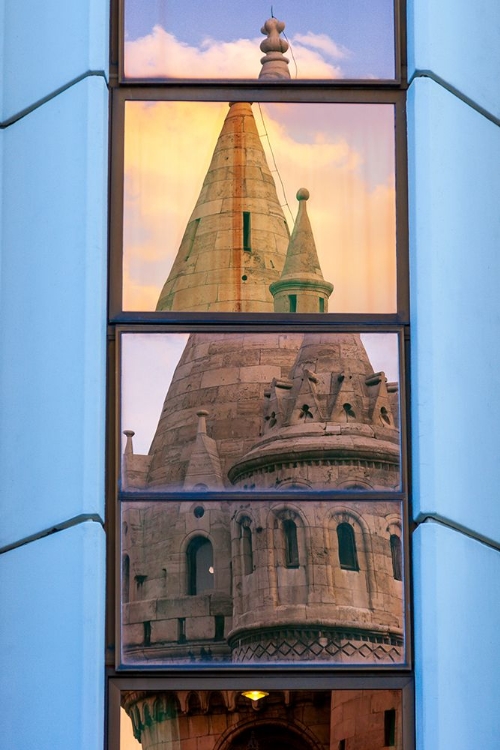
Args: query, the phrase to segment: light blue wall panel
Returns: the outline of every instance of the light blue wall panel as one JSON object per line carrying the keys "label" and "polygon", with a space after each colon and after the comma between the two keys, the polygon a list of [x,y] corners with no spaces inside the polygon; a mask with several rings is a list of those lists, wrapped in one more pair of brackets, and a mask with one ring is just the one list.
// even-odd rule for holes
{"label": "light blue wall panel", "polygon": [[408,0],[408,78],[412,77],[416,70],[432,72],[491,113],[500,118],[500,100],[498,83],[500,79],[500,3],[495,0],[438,0]]}
{"label": "light blue wall panel", "polygon": [[109,4],[106,0],[61,0],[25,1],[0,0],[0,34],[3,38],[3,67],[0,59],[0,121],[4,121],[40,100],[71,81],[89,71],[106,71],[108,66]]}
{"label": "light blue wall panel", "polygon": [[0,295],[0,410],[3,419],[0,434],[1,517],[0,548],[82,513],[103,513],[104,476],[105,388],[107,157],[107,90],[102,78],[87,78],[3,131],[3,181]]}
{"label": "light blue wall panel", "polygon": [[500,423],[500,317],[498,313],[500,268],[500,128],[460,101],[429,79],[416,79],[409,92],[409,161],[412,336],[412,427],[415,516],[437,515],[492,540],[500,540],[500,505],[497,501],[499,456],[497,435]]}
{"label": "light blue wall panel", "polygon": [[104,611],[105,537],[100,523],[87,522],[0,555],[0,596],[2,603],[2,617],[0,621],[0,699],[3,713],[1,746],[15,750],[102,750],[104,690],[103,654],[104,650]]}
{"label": "light blue wall panel", "polygon": [[498,697],[500,693],[500,653],[498,649],[498,623],[500,619],[500,552],[470,538],[433,522],[420,525],[414,535],[415,660],[416,664],[417,729],[417,750],[469,750],[474,747],[483,750],[498,750],[500,733],[500,713],[498,709]]}

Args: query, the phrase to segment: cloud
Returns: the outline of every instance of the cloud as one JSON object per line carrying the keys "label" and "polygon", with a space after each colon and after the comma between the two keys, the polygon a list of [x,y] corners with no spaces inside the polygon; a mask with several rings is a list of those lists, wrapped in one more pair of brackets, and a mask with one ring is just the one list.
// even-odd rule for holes
{"label": "cloud", "polygon": [[[257,104],[253,106],[256,121],[270,168],[279,170],[275,177],[280,203],[288,202],[294,219],[297,211],[296,192],[301,187],[309,188],[308,209],[324,276],[336,286],[330,301],[330,311],[349,312],[393,312],[395,305],[395,197],[393,166],[394,152],[392,109],[388,108],[387,117],[371,117],[382,105],[275,104],[271,106],[261,105],[265,127],[260,118]],[[153,309],[177,252],[188,220],[197,200],[227,109],[225,103],[177,102],[128,102],[126,108],[124,253],[125,309]],[[348,134],[358,132],[356,145]],[[359,135],[360,130],[365,133],[364,141]],[[282,195],[281,179],[286,187]],[[342,132],[337,129],[341,120]]]}
{"label": "cloud", "polygon": [[306,47],[312,47],[314,50],[319,51],[334,59],[345,59],[351,57],[352,53],[345,47],[336,43],[327,34],[316,34],[310,31],[305,34],[295,34],[292,39],[293,44],[303,45]]}
{"label": "cloud", "polygon": [[[178,40],[174,35],[167,32],[159,25],[155,25],[151,33],[139,39],[125,42],[125,77],[130,78],[207,78],[222,79],[227,78],[256,79],[260,71],[260,60],[262,56],[259,47],[262,38],[227,41],[205,38],[198,48]],[[331,64],[323,55],[339,60],[342,55],[342,49],[325,34],[317,35],[310,32],[306,35],[297,35],[293,41],[293,49],[295,64],[291,59],[290,68],[291,76],[306,79],[336,79],[344,77],[340,66]]]}

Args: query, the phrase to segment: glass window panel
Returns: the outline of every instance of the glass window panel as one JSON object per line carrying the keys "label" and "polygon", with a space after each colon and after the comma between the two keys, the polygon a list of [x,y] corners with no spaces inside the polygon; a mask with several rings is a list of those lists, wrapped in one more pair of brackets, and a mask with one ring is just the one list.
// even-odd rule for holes
{"label": "glass window panel", "polygon": [[[274,35],[262,50],[260,46],[268,37],[269,25],[265,35],[260,31],[270,14],[270,5],[262,0],[250,3],[239,0],[208,3],[197,0],[144,2],[140,0],[125,0],[125,77],[131,79],[257,79],[262,68],[261,57],[276,51],[281,61],[277,73],[294,80],[393,79],[395,74],[394,51],[394,5],[392,0],[376,0],[369,4],[364,0],[352,0],[348,3],[338,0],[311,0],[307,3],[290,0],[276,11],[286,27],[273,26],[274,34],[281,40],[276,44]],[[276,68],[274,64],[270,70],[276,76]]]}
{"label": "glass window panel", "polygon": [[397,490],[401,487],[400,466],[398,334],[314,333],[267,333],[122,334],[122,491],[248,491]]}
{"label": "glass window panel", "polygon": [[394,106],[390,104],[232,103],[170,102],[127,101],[125,111],[124,224],[123,309],[209,312],[396,313],[396,247]]}
{"label": "glass window panel", "polygon": [[[326,664],[370,666],[404,664],[404,584],[394,576],[390,536],[402,533],[401,503],[397,501],[367,500],[310,501],[298,503],[290,496],[270,501],[241,499],[221,501],[122,501],[122,592],[126,581],[131,589],[122,595],[122,664],[128,666],[237,666],[282,664],[305,665]],[[339,530],[349,527],[356,552],[356,567],[347,568],[341,563]],[[196,551],[208,549],[210,554],[193,558]],[[193,565],[198,566],[196,582],[193,586]],[[294,527],[292,551],[290,547],[290,526]]]}
{"label": "glass window panel", "polygon": [[365,748],[369,750],[392,747],[403,750],[402,703],[400,690],[327,690],[259,691],[265,694],[257,700],[246,697],[243,692],[230,690],[218,691],[194,690],[174,691],[121,691],[120,739],[119,750],[135,750],[154,747],[169,747],[175,746],[179,750],[211,750],[215,747],[227,750],[313,750],[319,748]]}

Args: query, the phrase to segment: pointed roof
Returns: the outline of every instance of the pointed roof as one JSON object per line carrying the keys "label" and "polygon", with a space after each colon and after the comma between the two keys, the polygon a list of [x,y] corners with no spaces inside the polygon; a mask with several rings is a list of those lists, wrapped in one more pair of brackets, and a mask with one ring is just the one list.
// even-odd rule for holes
{"label": "pointed roof", "polygon": [[268,286],[278,278],[283,267],[289,236],[287,224],[277,196],[275,184],[267,163],[250,102],[231,103],[198,199],[189,221],[176,258],[158,301],[157,310],[243,312],[265,312],[273,310],[273,300]]}
{"label": "pointed roof", "polygon": [[311,193],[305,188],[300,188],[295,196],[299,204],[298,211],[292,234],[290,239],[284,266],[280,280],[316,281],[326,283],[321,268],[312,229],[307,211],[307,203]]}
{"label": "pointed roof", "polygon": [[206,410],[198,410],[196,413],[198,417],[198,426],[196,438],[190,457],[184,481],[184,489],[188,490],[197,489],[221,489],[224,485],[222,477],[222,470],[216,441],[207,435],[206,418],[210,413]]}

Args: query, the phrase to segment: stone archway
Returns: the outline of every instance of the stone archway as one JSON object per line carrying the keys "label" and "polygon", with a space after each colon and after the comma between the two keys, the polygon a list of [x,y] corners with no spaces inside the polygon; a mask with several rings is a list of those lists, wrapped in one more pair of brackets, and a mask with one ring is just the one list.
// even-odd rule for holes
{"label": "stone archway", "polygon": [[224,750],[313,750],[313,745],[297,731],[288,728],[279,723],[265,723],[248,727],[244,729],[236,736],[232,738],[225,746]]}

